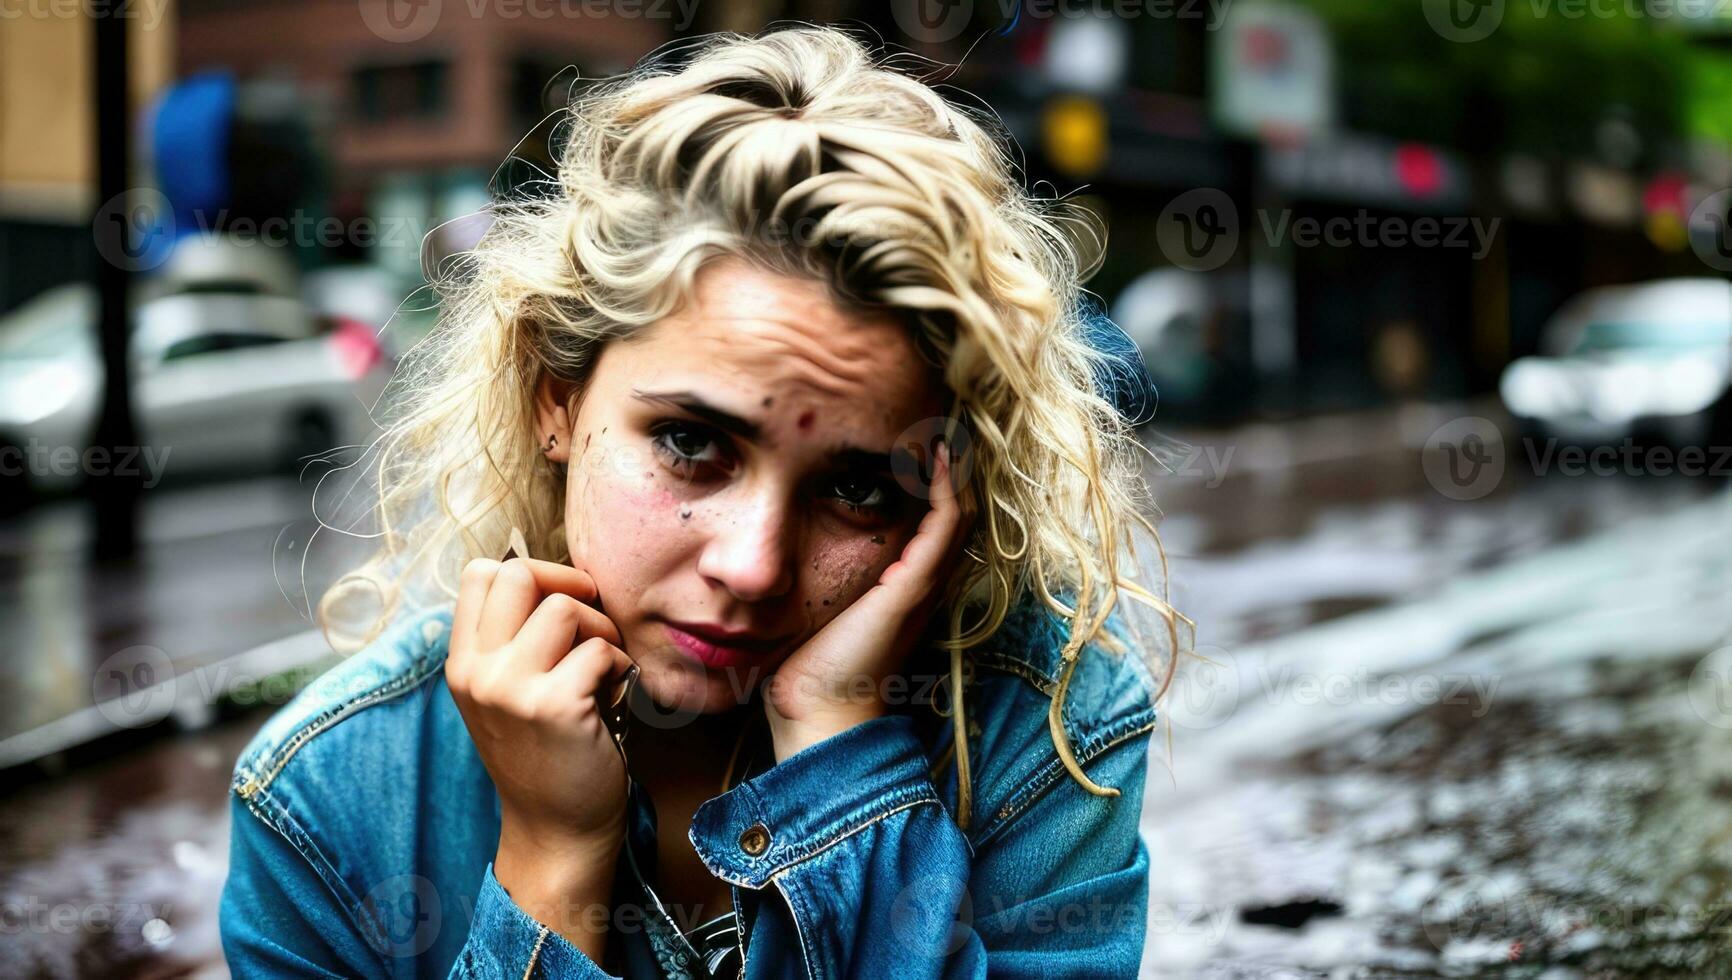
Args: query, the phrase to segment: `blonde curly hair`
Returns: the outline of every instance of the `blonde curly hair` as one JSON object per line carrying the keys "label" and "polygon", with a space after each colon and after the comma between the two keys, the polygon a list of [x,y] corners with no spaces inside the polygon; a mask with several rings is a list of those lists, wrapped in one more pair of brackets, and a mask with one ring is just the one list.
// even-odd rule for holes
{"label": "blonde curly hair", "polygon": [[1170,685],[1182,618],[1165,600],[1165,556],[1160,555],[1161,596],[1136,583],[1138,528],[1160,549],[1134,431],[1093,382],[1111,364],[1086,338],[1080,284],[1097,266],[1104,236],[1082,208],[1029,195],[1016,177],[1009,140],[992,114],[952,103],[906,66],[931,63],[873,55],[864,43],[840,29],[801,26],[755,36],[713,35],[590,88],[569,107],[555,185],[545,196],[494,204],[492,224],[475,248],[431,282],[441,300],[439,326],[407,354],[394,386],[393,414],[372,453],[377,551],[322,596],[318,617],[334,647],[351,651],[369,642],[406,607],[450,602],[466,561],[500,554],[517,526],[538,556],[566,560],[561,473],[539,453],[533,395],[544,377],[580,386],[604,345],[672,313],[687,295],[698,268],[720,256],[742,256],[829,283],[839,300],[892,311],[907,321],[955,400],[946,426],[961,429],[974,461],[961,497],[970,538],[942,597],[946,633],[960,824],[969,825],[970,784],[964,701],[971,668],[963,654],[992,638],[1013,605],[1031,594],[1071,623],[1048,721],[1055,748],[1072,776],[1093,794],[1117,795],[1082,773],[1065,735],[1060,716],[1079,650],[1094,640],[1121,656],[1127,647],[1105,624],[1122,594],[1155,609],[1168,633],[1167,657],[1139,638],[1129,645],[1165,666],[1155,701]]}

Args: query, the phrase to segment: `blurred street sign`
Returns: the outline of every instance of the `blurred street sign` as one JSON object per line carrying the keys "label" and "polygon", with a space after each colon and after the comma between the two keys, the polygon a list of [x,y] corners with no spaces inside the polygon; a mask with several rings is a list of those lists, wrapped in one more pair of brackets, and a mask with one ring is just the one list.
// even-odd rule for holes
{"label": "blurred street sign", "polygon": [[1340,134],[1299,144],[1269,147],[1263,157],[1268,176],[1278,188],[1292,196],[1396,207],[1453,208],[1466,206],[1472,182],[1466,168],[1453,154],[1439,148],[1363,134]]}
{"label": "blurred street sign", "polygon": [[1305,137],[1327,130],[1334,124],[1332,44],[1324,24],[1309,10],[1270,2],[1256,5],[1233,4],[1215,36],[1212,86],[1215,119],[1224,130],[1248,136]]}

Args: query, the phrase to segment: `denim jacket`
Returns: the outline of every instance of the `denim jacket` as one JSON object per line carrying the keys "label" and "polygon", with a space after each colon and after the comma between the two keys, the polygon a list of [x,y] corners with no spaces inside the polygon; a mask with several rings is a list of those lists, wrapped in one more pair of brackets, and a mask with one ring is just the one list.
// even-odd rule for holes
{"label": "denim jacket", "polygon": [[[1093,796],[1071,778],[1053,746],[1047,718],[1069,625],[1029,600],[1013,608],[993,640],[969,654],[976,672],[964,702],[973,794],[967,831],[960,829],[950,720],[922,710],[894,712],[830,737],[779,762],[763,759],[739,783],[699,806],[687,836],[710,872],[731,885],[736,928],[745,939],[741,977],[1131,977],[1138,971],[1146,927],[1149,856],[1138,830],[1154,709],[1152,679],[1136,653],[1118,657],[1094,642],[1081,648],[1061,718],[1077,763],[1096,784],[1119,789],[1119,797]],[[235,976],[701,977],[665,921],[613,922],[604,959],[619,971],[611,974],[516,906],[492,873],[499,826],[498,797],[443,680],[452,611],[440,608],[401,617],[375,642],[321,677],[269,721],[237,760],[232,787],[231,866],[221,905],[221,934]],[[1136,345],[1092,302],[1083,308],[1088,341],[1111,358],[1097,370],[1096,387],[1132,425],[1152,415],[1156,395]],[[627,838],[654,841],[654,803],[633,783]],[[1116,610],[1106,626],[1128,641]]]}
{"label": "denim jacket", "polygon": [[[1078,763],[1096,784],[1118,788],[1120,797],[1092,796],[1067,773],[1051,742],[1047,717],[1068,624],[1039,606],[1017,605],[993,641],[975,651],[967,705],[973,796],[969,829],[958,829],[955,766],[946,767],[951,723],[930,710],[892,713],[849,729],[751,774],[697,809],[688,837],[710,872],[730,884],[745,957],[741,977],[1131,977],[1138,971],[1146,925],[1149,857],[1138,828],[1154,710],[1149,673],[1141,659],[1088,644],[1079,655],[1062,718]],[[451,613],[448,607],[403,616],[372,644],[319,678],[267,723],[237,760],[232,787],[231,868],[221,903],[221,934],[235,976],[453,977],[679,976],[686,965],[651,943],[656,930],[615,923],[607,939],[609,972],[516,906],[492,873],[499,825],[498,797],[443,680]]]}

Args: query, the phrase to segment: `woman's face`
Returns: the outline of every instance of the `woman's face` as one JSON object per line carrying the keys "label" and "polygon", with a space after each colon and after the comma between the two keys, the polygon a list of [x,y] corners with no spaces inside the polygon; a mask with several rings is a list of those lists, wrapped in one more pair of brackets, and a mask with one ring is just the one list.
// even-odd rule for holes
{"label": "woman's face", "polygon": [[[573,565],[594,575],[603,607],[641,671],[639,684],[658,704],[683,711],[717,712],[739,705],[798,646],[872,586],[910,540],[928,504],[897,481],[888,455],[912,437],[924,443],[928,425],[945,410],[943,385],[901,322],[838,307],[823,284],[728,259],[708,263],[696,277],[693,300],[682,311],[602,350],[572,419],[551,385],[541,393],[541,436],[559,436],[552,459],[569,463],[564,517]],[[750,632],[731,648],[694,642],[676,623],[704,632]]]}

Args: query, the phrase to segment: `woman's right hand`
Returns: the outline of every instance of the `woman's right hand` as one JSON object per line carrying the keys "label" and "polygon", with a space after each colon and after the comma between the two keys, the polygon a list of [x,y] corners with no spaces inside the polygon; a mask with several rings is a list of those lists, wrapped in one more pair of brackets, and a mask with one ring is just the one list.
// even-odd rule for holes
{"label": "woman's right hand", "polygon": [[625,831],[626,781],[624,763],[601,715],[633,663],[618,646],[622,639],[614,623],[593,605],[597,593],[593,578],[581,569],[546,561],[514,557],[506,562],[474,559],[463,570],[445,670],[450,690],[500,798],[502,823],[498,867],[503,885],[507,865],[582,875],[585,864],[611,867]]}

